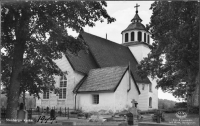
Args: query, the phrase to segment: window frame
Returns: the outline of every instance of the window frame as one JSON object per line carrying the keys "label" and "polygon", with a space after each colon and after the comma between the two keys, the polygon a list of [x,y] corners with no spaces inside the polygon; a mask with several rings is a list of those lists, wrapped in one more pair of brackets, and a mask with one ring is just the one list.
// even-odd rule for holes
{"label": "window frame", "polygon": [[149,108],[152,108],[152,97],[149,97]]}
{"label": "window frame", "polygon": [[99,94],[93,94],[92,97],[92,103],[95,104],[99,104]]}
{"label": "window frame", "polygon": [[134,41],[135,37],[135,32],[131,32],[131,41]]}
{"label": "window frame", "polygon": [[142,90],[145,90],[145,84],[142,84]]}
{"label": "window frame", "polygon": [[49,99],[50,91],[49,90],[45,90],[43,93],[43,99]]}
{"label": "window frame", "polygon": [[128,37],[129,37],[128,33],[125,33],[125,42],[128,42]]}
{"label": "window frame", "polygon": [[59,89],[59,93],[58,98],[61,99],[59,100],[66,99],[67,91],[67,83],[68,81],[66,75],[62,75],[60,78],[59,87],[60,91]]}
{"label": "window frame", "polygon": [[[138,31],[138,41],[141,42],[142,40],[142,32],[140,31]],[[139,41],[139,39],[140,39],[140,40]]]}
{"label": "window frame", "polygon": [[149,92],[152,92],[152,83],[150,83],[149,86]]}

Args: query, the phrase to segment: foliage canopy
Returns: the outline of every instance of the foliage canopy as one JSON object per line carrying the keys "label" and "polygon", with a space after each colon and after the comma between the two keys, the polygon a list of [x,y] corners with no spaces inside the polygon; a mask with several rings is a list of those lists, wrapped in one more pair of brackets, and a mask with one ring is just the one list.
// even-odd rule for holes
{"label": "foliage canopy", "polygon": [[2,53],[2,80],[8,91],[8,97],[7,114],[8,118],[16,118],[16,114],[18,98],[22,91],[28,91],[32,94],[38,95],[39,92],[45,88],[53,86],[54,82],[54,78],[53,75],[58,75],[62,74],[62,73],[52,60],[58,59],[62,57],[62,53],[71,52],[75,54],[82,49],[87,49],[87,47],[83,41],[77,38],[68,35],[67,28],[71,28],[77,32],[80,32],[86,24],[91,27],[95,26],[95,22],[98,21],[102,22],[107,19],[107,23],[115,22],[115,19],[109,16],[105,8],[107,5],[105,1],[81,1],[77,2],[73,1],[21,1],[19,2],[6,2],[2,4],[2,13],[1,17],[2,21],[2,46],[5,50],[5,53]]}
{"label": "foliage canopy", "polygon": [[174,96],[186,98],[186,94],[189,95],[194,91],[196,83],[196,78],[199,70],[198,65],[199,61],[198,60],[199,46],[198,41],[199,25],[198,6],[198,2],[194,1],[190,2],[178,1],[166,2],[168,1],[157,1],[152,4],[150,9],[152,9],[153,13],[149,27],[151,33],[154,41],[153,45],[151,47],[151,51],[147,58],[141,61],[141,65],[138,66],[138,72],[142,78],[143,77],[149,75],[158,78],[158,83],[157,87],[160,87],[164,91],[173,93]]}

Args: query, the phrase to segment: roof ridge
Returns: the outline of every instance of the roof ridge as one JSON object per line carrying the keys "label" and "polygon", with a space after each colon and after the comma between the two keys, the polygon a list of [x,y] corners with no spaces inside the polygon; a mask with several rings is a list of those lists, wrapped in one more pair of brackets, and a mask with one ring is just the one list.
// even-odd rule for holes
{"label": "roof ridge", "polygon": [[129,66],[127,65],[122,65],[118,66],[114,66],[108,67],[104,67],[92,69],[88,72],[95,70],[106,69],[110,68],[121,67],[122,68],[123,67],[127,68]]}
{"label": "roof ridge", "polygon": [[104,38],[90,33],[83,31],[85,32],[80,33],[80,34],[84,33],[94,36],[98,38],[103,39],[112,43],[119,45],[122,45],[118,43]]}

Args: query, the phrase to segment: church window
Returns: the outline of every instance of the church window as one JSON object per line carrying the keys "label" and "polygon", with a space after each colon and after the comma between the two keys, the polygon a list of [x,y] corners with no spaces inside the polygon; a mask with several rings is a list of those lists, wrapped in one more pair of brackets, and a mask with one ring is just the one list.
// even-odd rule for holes
{"label": "church window", "polygon": [[49,90],[45,90],[43,93],[43,99],[49,99]]}
{"label": "church window", "polygon": [[152,84],[150,82],[149,87],[149,92],[152,92]]}
{"label": "church window", "polygon": [[131,32],[131,41],[134,41],[134,32]]}
{"label": "church window", "polygon": [[125,36],[125,42],[128,42],[128,33],[126,33]]}
{"label": "church window", "polygon": [[152,99],[153,98],[149,97],[149,108],[152,108]]}
{"label": "church window", "polygon": [[144,42],[146,42],[146,33],[144,33]]}
{"label": "church window", "polygon": [[65,75],[62,75],[60,79],[60,88],[59,95],[59,99],[66,99],[66,91],[67,83],[67,79]]}
{"label": "church window", "polygon": [[142,84],[142,90],[146,89],[145,88],[145,84]]}
{"label": "church window", "polygon": [[141,41],[142,39],[142,34],[139,30],[138,35],[138,41]]}
{"label": "church window", "polygon": [[150,42],[150,36],[148,34],[148,45]]}
{"label": "church window", "polygon": [[93,95],[93,104],[99,104],[99,95]]}

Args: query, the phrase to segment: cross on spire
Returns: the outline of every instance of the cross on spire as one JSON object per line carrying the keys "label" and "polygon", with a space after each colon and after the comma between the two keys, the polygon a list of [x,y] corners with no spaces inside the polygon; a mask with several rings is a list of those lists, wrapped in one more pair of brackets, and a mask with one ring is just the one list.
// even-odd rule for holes
{"label": "cross on spire", "polygon": [[136,8],[136,13],[138,13],[138,7],[141,6],[136,3],[136,6],[133,7]]}
{"label": "cross on spire", "polygon": [[137,103],[134,98],[131,102],[132,103],[132,107],[135,108],[135,103]]}

